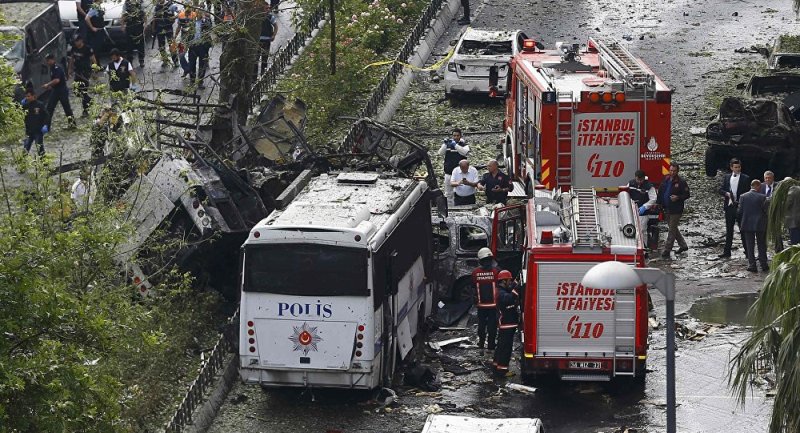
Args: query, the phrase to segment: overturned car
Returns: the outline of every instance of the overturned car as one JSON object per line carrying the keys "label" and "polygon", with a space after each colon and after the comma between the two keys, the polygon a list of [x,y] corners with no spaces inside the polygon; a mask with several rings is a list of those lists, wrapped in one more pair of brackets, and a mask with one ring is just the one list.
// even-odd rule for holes
{"label": "overturned car", "polygon": [[718,169],[727,169],[730,158],[738,158],[745,161],[743,169],[748,174],[758,177],[766,170],[771,170],[779,177],[790,176],[797,172],[800,140],[800,126],[787,105],[783,101],[763,98],[755,99],[748,99],[737,97],[728,97],[722,101],[719,112],[707,127],[706,134],[708,145],[705,155],[705,171],[708,176],[715,176]]}

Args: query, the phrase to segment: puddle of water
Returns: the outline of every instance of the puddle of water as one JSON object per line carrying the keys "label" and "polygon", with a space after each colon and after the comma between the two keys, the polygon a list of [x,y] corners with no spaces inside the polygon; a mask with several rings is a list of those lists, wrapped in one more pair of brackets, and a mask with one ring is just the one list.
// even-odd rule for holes
{"label": "puddle of water", "polygon": [[747,312],[750,307],[758,297],[758,293],[747,293],[700,299],[694,303],[689,311],[689,315],[703,322],[710,323],[725,324],[750,325],[747,319]]}

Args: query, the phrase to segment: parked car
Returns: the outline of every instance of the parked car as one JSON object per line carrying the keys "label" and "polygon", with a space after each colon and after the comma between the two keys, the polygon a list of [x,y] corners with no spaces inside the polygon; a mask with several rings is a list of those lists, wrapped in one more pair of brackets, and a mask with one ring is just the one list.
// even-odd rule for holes
{"label": "parked car", "polygon": [[781,100],[729,97],[724,99],[720,106],[719,112],[708,126],[706,132],[708,144],[705,155],[705,168],[707,176],[715,176],[718,169],[727,169],[729,160],[735,156],[745,162],[743,169],[747,174],[758,177],[767,169],[774,171],[777,178],[794,175],[800,165],[800,127],[789,108]]}
{"label": "parked car", "polygon": [[[104,12],[105,29],[110,39],[106,44],[102,51],[108,51],[116,47],[124,51],[130,48],[130,42],[122,28],[122,19],[125,9],[125,0],[105,0],[100,4]],[[67,37],[70,42],[81,25],[75,1],[71,0],[59,0],[58,5],[61,17],[61,21],[64,32]],[[145,33],[148,34],[153,19],[154,7],[152,0],[143,0],[142,3],[145,13]]]}
{"label": "parked car", "polygon": [[0,4],[0,11],[7,21],[0,28],[1,33],[15,37],[0,43],[0,50],[2,55],[14,69],[21,84],[16,90],[17,99],[22,99],[25,84],[32,85],[38,95],[44,93],[42,85],[50,80],[50,72],[44,58],[49,54],[54,54],[57,61],[66,67],[67,50],[65,38],[61,30],[59,12],[54,3],[50,1],[32,1],[28,2],[5,3]]}
{"label": "parked car", "polygon": [[489,76],[491,67],[497,66],[498,70],[497,96],[504,95],[506,91],[506,82],[505,77],[509,70],[509,64],[511,57],[520,51],[527,36],[522,31],[494,30],[468,28],[455,44],[454,54],[448,62],[444,75],[445,95],[448,99],[458,95],[473,93],[482,94],[489,94]]}

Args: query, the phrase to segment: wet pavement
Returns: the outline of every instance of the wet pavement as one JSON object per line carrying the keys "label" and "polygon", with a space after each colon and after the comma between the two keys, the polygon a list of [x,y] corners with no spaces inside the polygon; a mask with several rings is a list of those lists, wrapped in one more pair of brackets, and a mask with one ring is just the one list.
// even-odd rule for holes
{"label": "wet pavement", "polygon": [[[707,178],[701,169],[706,141],[689,133],[691,127],[705,127],[721,94],[744,79],[764,60],[756,54],[734,54],[737,47],[766,44],[780,32],[797,32],[798,26],[790,2],[669,1],[633,0],[614,2],[594,0],[488,0],[476,9],[473,27],[520,29],[550,46],[557,40],[583,42],[591,35],[610,36],[629,41],[631,52],[642,57],[670,87],[674,87],[672,152],[674,160],[685,163],[682,171],[693,192],[681,226],[691,250],[671,260],[649,260],[649,264],[677,274],[679,333],[677,341],[677,419],[679,432],[766,432],[771,404],[765,388],[757,387],[744,408],[737,405],[727,387],[728,362],[748,332],[743,317],[766,274],[748,274],[738,235],[732,260],[717,259],[725,235],[721,201],[716,192],[721,177]],[[256,386],[235,385],[212,428],[210,433],[335,431],[348,432],[419,432],[429,413],[460,413],[470,416],[499,417],[541,417],[548,432],[564,433],[624,431],[623,426],[642,432],[665,432],[665,335],[663,298],[653,289],[654,308],[645,387],[623,382],[614,384],[542,383],[533,395],[504,388],[507,383],[520,383],[519,375],[498,381],[489,375],[484,363],[491,358],[480,356],[475,348],[451,347],[423,359],[440,371],[444,388],[435,394],[398,386],[399,399],[387,407],[371,400],[370,394],[341,391],[314,391],[314,398],[295,390],[262,390]],[[415,84],[394,119],[412,135],[435,151],[454,126],[462,128],[478,164],[497,155],[503,104],[474,100],[451,103],[444,99],[443,84],[429,73],[418,73]],[[430,64],[442,58],[449,49],[449,40],[458,38],[462,28],[453,24],[435,49]],[[443,354],[471,373],[457,376],[441,370]],[[430,337],[433,342],[475,333],[474,325],[467,331],[437,332]],[[433,151],[434,168],[442,165]]]}

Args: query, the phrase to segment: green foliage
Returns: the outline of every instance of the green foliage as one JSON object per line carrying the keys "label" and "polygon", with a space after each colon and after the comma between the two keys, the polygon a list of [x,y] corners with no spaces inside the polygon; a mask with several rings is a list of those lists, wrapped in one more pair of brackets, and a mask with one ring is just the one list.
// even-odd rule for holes
{"label": "green foliage", "polygon": [[[305,101],[309,107],[306,135],[312,139],[327,140],[329,144],[335,144],[335,129],[347,124],[351,121],[340,121],[339,117],[356,115],[386,71],[387,66],[367,66],[373,63],[392,59],[399,48],[405,43],[406,35],[428,3],[422,0],[374,0],[370,3],[359,0],[343,0],[337,3],[337,51],[336,74],[331,76],[330,61],[330,27],[326,25],[292,68],[289,77],[280,83],[278,91],[288,93]],[[313,0],[301,0],[299,4],[309,11],[319,3]]]}
{"label": "green foliage", "polygon": [[797,289],[797,281],[800,281],[800,246],[792,246],[775,255],[773,259],[770,272],[765,281],[758,299],[748,313],[755,329],[742,346],[732,361],[728,379],[729,383],[740,403],[744,404],[753,382],[762,372],[761,367],[767,363],[773,366],[776,379],[776,388],[769,432],[776,433],[800,431],[800,413],[797,409],[800,405],[800,293]]}

